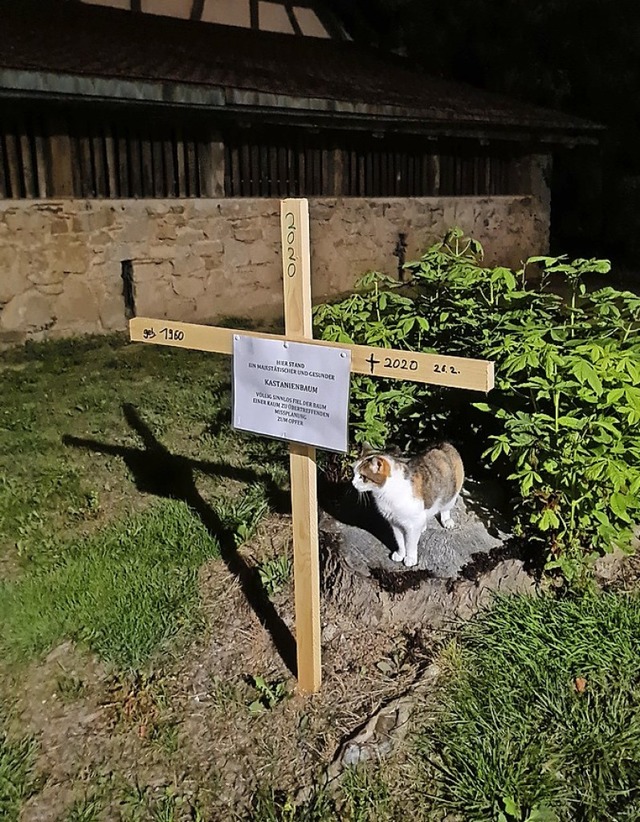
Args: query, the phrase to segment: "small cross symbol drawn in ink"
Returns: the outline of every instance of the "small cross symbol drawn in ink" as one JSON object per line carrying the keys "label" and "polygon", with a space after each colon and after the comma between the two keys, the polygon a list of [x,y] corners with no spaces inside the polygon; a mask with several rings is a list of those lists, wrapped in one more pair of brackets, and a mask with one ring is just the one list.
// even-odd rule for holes
{"label": "small cross symbol drawn in ink", "polygon": [[380,360],[375,359],[373,353],[373,351],[370,356],[366,361],[366,362],[370,363],[370,368],[372,374],[374,370],[374,365],[380,362]]}

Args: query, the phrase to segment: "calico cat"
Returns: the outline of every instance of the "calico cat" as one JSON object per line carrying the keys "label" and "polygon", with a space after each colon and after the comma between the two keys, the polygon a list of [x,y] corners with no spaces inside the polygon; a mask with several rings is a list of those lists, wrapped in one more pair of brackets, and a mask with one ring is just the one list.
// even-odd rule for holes
{"label": "calico cat", "polygon": [[376,451],[365,443],[360,457],[354,465],[353,485],[360,492],[371,492],[380,513],[391,525],[398,548],[392,555],[392,559],[409,567],[416,565],[418,542],[429,518],[439,514],[442,527],[454,528],[450,513],[459,495],[464,479],[464,470],[462,460],[457,450],[449,443],[434,445],[415,457],[408,458],[387,452]]}

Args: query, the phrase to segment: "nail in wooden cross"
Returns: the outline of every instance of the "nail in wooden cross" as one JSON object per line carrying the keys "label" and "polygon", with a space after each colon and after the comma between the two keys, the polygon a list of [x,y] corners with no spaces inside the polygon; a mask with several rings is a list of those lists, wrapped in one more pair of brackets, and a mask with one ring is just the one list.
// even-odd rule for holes
{"label": "nail in wooden cross", "polygon": [[[310,345],[349,350],[351,354],[351,372],[487,392],[494,386],[493,362],[451,356],[417,353],[369,346],[317,341],[312,339],[312,316],[308,201],[304,199],[286,199],[281,202],[285,335],[277,335],[139,317],[130,320],[130,338],[135,341],[232,355],[235,335],[285,342],[303,342]],[[318,692],[321,683],[320,576],[319,568],[316,469],[316,451],[314,447],[292,441],[289,445],[293,530],[295,603],[298,682],[301,692]]]}

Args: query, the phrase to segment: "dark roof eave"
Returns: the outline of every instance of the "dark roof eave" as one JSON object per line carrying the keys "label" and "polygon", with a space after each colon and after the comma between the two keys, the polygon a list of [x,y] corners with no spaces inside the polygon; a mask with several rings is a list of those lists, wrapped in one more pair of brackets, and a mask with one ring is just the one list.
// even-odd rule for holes
{"label": "dark roof eave", "polygon": [[310,120],[320,125],[329,119],[335,127],[373,128],[380,131],[408,132],[434,136],[505,139],[521,141],[534,141],[556,145],[597,144],[604,127],[592,123],[576,126],[541,128],[539,124],[528,125],[520,118],[516,121],[505,118],[486,119],[481,116],[458,115],[453,111],[410,109],[389,104],[381,105],[316,97],[299,97],[256,90],[187,83],[144,80],[130,80],[100,76],[90,76],[20,69],[0,68],[0,97],[31,97],[41,99],[91,100],[133,104],[147,104],[224,112],[231,114],[258,114],[275,122],[290,122]]}

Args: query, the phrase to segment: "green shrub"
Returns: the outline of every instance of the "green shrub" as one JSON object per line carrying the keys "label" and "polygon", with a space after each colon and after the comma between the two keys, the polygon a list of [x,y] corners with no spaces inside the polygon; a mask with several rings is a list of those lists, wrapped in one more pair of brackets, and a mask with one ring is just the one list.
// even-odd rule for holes
{"label": "green shrub", "polygon": [[[583,278],[593,272],[603,274],[610,270],[609,261],[542,257],[531,257],[520,271],[482,267],[482,247],[455,228],[419,260],[405,266],[414,275],[407,286],[373,271],[362,278],[359,291],[338,304],[317,306],[314,319],[322,339],[353,342],[495,360],[497,385],[484,403],[472,392],[358,376],[353,381],[351,417],[355,442],[367,439],[378,445],[391,441],[410,448],[437,437],[465,438],[462,445],[468,464],[480,455],[493,466],[493,472],[514,485],[518,531],[547,545],[549,567],[559,568],[567,579],[574,580],[583,573],[587,561],[617,545],[628,547],[640,503],[640,438],[637,433],[640,420],[640,297],[608,287],[589,292]],[[568,295],[564,297],[549,290],[550,285]]]}

